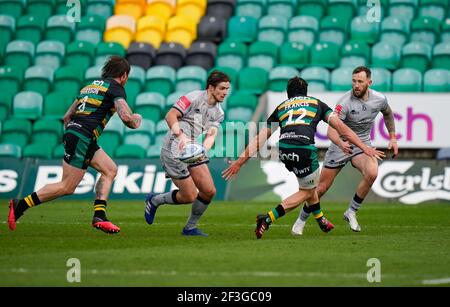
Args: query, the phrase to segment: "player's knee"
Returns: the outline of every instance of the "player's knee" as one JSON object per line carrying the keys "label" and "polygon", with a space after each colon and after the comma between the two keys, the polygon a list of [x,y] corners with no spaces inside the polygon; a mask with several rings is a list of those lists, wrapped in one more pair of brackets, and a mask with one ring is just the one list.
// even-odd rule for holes
{"label": "player's knee", "polygon": [[205,190],[204,191],[203,189],[201,193],[204,198],[209,201],[213,199],[216,193],[216,188],[213,186],[209,188]]}
{"label": "player's knee", "polygon": [[373,171],[366,173],[364,177],[366,181],[367,181],[371,183],[372,183],[376,180],[377,176],[377,171]]}
{"label": "player's knee", "polygon": [[107,174],[106,174],[108,178],[114,179],[116,177],[118,170],[117,164],[116,166],[115,164],[111,166],[108,170]]}
{"label": "player's knee", "polygon": [[322,182],[318,184],[317,188],[317,192],[319,196],[321,196],[327,192],[330,186],[329,184]]}
{"label": "player's knee", "polygon": [[198,193],[195,189],[191,189],[193,190],[186,190],[182,191],[180,190],[177,195],[178,200],[182,203],[190,203],[194,202],[197,197]]}
{"label": "player's knee", "polygon": [[63,186],[62,189],[60,189],[62,195],[72,195],[75,191],[77,186],[67,184]]}

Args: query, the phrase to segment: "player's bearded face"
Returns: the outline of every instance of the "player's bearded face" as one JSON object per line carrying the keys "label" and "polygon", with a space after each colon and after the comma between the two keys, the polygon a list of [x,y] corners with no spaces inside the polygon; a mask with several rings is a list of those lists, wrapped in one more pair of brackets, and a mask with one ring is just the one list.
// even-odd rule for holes
{"label": "player's bearded face", "polygon": [[228,93],[230,87],[230,83],[228,82],[222,82],[217,85],[217,86],[213,88],[212,95],[217,102],[221,102],[224,100]]}
{"label": "player's bearded face", "polygon": [[362,98],[366,94],[367,90],[371,83],[371,80],[367,78],[365,72],[359,72],[361,73],[354,74],[352,77],[352,85],[353,95],[358,98]]}

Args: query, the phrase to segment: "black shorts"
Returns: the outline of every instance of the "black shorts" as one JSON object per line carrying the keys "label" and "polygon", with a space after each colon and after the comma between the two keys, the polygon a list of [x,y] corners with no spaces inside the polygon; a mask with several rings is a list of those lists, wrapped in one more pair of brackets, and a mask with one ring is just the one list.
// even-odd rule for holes
{"label": "black shorts", "polygon": [[292,172],[298,177],[302,178],[307,176],[315,172],[319,167],[317,155],[317,149],[313,146],[299,146],[293,147],[279,143],[279,157],[280,161],[284,164],[287,169]]}
{"label": "black shorts", "polygon": [[72,130],[67,130],[63,137],[64,151],[65,149],[64,157],[64,161],[72,166],[82,169],[87,169],[96,151],[100,148],[94,138],[90,138],[76,131]]}

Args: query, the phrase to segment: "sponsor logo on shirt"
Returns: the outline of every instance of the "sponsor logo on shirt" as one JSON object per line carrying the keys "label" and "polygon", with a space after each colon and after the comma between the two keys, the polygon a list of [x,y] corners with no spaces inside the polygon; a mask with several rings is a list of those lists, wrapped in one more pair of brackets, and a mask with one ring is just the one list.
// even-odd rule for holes
{"label": "sponsor logo on shirt", "polygon": [[177,102],[177,106],[179,106],[184,112],[191,104],[190,100],[185,96],[182,96]]}

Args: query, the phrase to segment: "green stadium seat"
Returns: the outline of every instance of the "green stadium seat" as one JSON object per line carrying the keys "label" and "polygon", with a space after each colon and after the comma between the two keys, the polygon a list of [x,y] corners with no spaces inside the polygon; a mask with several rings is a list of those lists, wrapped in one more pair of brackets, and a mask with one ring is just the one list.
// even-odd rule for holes
{"label": "green stadium seat", "polygon": [[62,141],[63,126],[62,121],[54,119],[40,119],[35,122],[33,126],[32,139],[32,143],[37,143],[41,142],[45,139],[45,144],[49,147],[53,148]]}
{"label": "green stadium seat", "polygon": [[56,91],[50,93],[45,96],[43,114],[45,119],[57,119],[61,120],[73,102],[74,100],[74,96],[68,94],[67,92]]}
{"label": "green stadium seat", "polygon": [[[66,14],[73,8],[75,4],[79,4],[77,2],[73,2],[70,6],[66,6],[71,3],[66,0],[55,0],[56,4],[55,2],[54,12],[59,15],[62,14]],[[86,0],[80,0],[81,9],[81,13],[84,14],[85,11],[86,13]]]}
{"label": "green stadium seat", "polygon": [[52,153],[52,158],[55,159],[63,159],[64,157],[65,152],[64,145],[62,144],[58,144],[54,149]]}
{"label": "green stadium seat", "polygon": [[227,28],[228,30],[228,39],[236,41],[243,41],[241,42],[249,43],[255,40],[257,33],[257,28],[258,22],[256,18],[250,17],[246,17],[234,16],[229,19]]}
{"label": "green stadium seat", "polygon": [[114,6],[114,0],[87,0],[86,3],[86,15],[95,15],[104,17],[108,17],[112,15]]}
{"label": "green stadium seat", "polygon": [[216,65],[219,66],[231,68],[239,71],[246,65],[246,61],[248,49],[244,43],[232,41],[226,41],[219,45],[218,52],[216,61]]}
{"label": "green stadium seat", "polygon": [[240,107],[250,109],[253,113],[256,108],[258,104],[258,98],[256,95],[249,93],[245,91],[234,91],[229,97],[227,103],[227,108],[236,108]]}
{"label": "green stadium seat", "polygon": [[21,158],[21,146],[13,144],[0,144],[0,157],[5,157]]}
{"label": "green stadium seat", "polygon": [[146,149],[153,143],[153,139],[155,134],[155,124],[152,120],[143,119],[140,127],[136,129],[125,128],[125,132],[123,140],[123,145],[138,145],[145,149]]}
{"label": "green stadium seat", "polygon": [[283,44],[285,38],[285,34],[287,30],[288,23],[286,17],[282,16],[274,15],[265,16],[259,21],[257,39],[259,41],[266,41],[271,42],[279,46]]}
{"label": "green stadium seat", "polygon": [[256,94],[260,95],[266,90],[268,77],[268,73],[264,70],[260,68],[254,67],[246,67],[239,72],[238,85],[238,89],[241,91],[245,91]]}
{"label": "green stadium seat", "polygon": [[84,70],[91,66],[95,53],[95,45],[89,42],[79,41],[74,41],[67,46],[65,61],[65,65],[70,65],[77,66]]}
{"label": "green stadium seat", "polygon": [[38,143],[33,143],[26,146],[25,147],[23,151],[23,157],[26,158],[50,159],[52,158],[53,151],[53,147],[49,147],[47,143],[40,142]]}
{"label": "green stadium seat", "polygon": [[360,66],[365,66],[369,63],[371,51],[369,45],[364,42],[356,41],[351,41],[343,46],[341,54],[340,66],[352,67],[354,68]]}
{"label": "green stadium seat", "polygon": [[331,90],[334,91],[347,91],[351,89],[352,87],[352,74],[354,67],[341,67],[334,69],[331,74]]}
{"label": "green stadium seat", "polygon": [[21,147],[23,147],[27,144],[31,134],[32,129],[32,125],[29,120],[25,119],[12,118],[12,119],[7,120],[3,123],[2,132],[0,136],[0,143],[4,143],[15,144]]}
{"label": "green stadium seat", "polygon": [[[366,0],[358,0],[357,14],[358,16],[366,19],[369,23],[372,22],[378,22],[382,20],[382,19],[386,17],[387,11],[389,4],[389,0],[382,0],[378,2],[373,1],[369,2]],[[382,6],[378,6],[379,3]]]}
{"label": "green stadium seat", "polygon": [[310,51],[310,60],[311,58],[310,64],[313,66],[318,66],[332,69],[336,67],[339,62],[340,56],[340,47],[333,43],[319,43],[314,44]]}
{"label": "green stadium seat", "polygon": [[13,116],[16,118],[22,118],[34,120],[42,116],[43,102],[43,98],[39,93],[27,91],[22,91],[15,95],[13,102]]}
{"label": "green stadium seat", "polygon": [[441,42],[450,42],[450,18],[448,18],[442,23],[441,32]]}
{"label": "green stadium seat", "polygon": [[329,16],[338,17],[341,19],[348,25],[355,15],[356,15],[357,11],[357,0],[328,0],[327,11],[327,15]]}
{"label": "green stadium seat", "polygon": [[26,15],[20,17],[17,22],[17,25],[15,35],[15,40],[22,40],[29,41],[36,45],[41,41],[42,35],[45,28],[45,20],[33,15]]}
{"label": "green stadium seat", "polygon": [[315,41],[317,34],[319,30],[319,25],[318,20],[311,16],[295,16],[289,21],[288,38],[288,42],[299,42],[306,45],[306,46],[311,47]]}
{"label": "green stadium seat", "polygon": [[436,45],[435,45],[433,50],[432,65],[433,68],[441,68],[445,69],[450,70],[450,42],[444,42]]}
{"label": "green stadium seat", "polygon": [[193,66],[189,65],[180,68],[177,72],[176,79],[176,91],[189,92],[195,90],[203,90],[206,84],[207,74],[206,70],[199,66]]}
{"label": "green stadium seat", "polygon": [[164,106],[163,112],[163,116],[164,118],[166,114],[179,99],[181,97],[187,93],[183,92],[174,92],[167,96],[166,102]]}
{"label": "green stadium seat", "polygon": [[371,75],[372,83],[371,88],[377,91],[384,92],[386,92],[391,91],[392,85],[392,75],[390,71],[384,68],[373,67],[375,68],[370,68],[372,73]]}
{"label": "green stadium seat", "polygon": [[422,91],[422,74],[417,70],[410,68],[403,68],[396,70],[393,74],[393,79],[392,90],[396,92],[418,92]]}
{"label": "green stadium seat", "polygon": [[424,75],[424,92],[450,92],[450,72],[445,69],[429,69]]}
{"label": "green stadium seat", "polygon": [[230,82],[233,87],[233,83],[234,85],[237,79],[238,73],[234,68],[233,68],[221,66],[215,66],[209,70],[208,75],[213,71],[216,70],[218,70],[224,73],[229,77],[231,82]]}
{"label": "green stadium seat", "polygon": [[97,80],[101,79],[102,74],[102,70],[103,66],[101,65],[95,65],[97,66],[93,66],[87,69],[84,76],[84,85],[89,84]]}
{"label": "green stadium seat", "polygon": [[341,17],[331,16],[327,16],[321,20],[320,25],[319,42],[328,43],[334,43],[340,47],[344,44],[347,39],[347,35],[349,22]]}
{"label": "green stadium seat", "polygon": [[23,70],[29,67],[33,63],[34,51],[34,46],[32,42],[19,40],[14,40],[9,43],[6,48],[6,54],[4,60],[4,64],[7,65],[17,67],[23,69]]}
{"label": "green stadium seat", "polygon": [[263,69],[268,72],[277,64],[278,56],[278,47],[273,43],[266,41],[257,41],[250,45],[248,59],[248,67],[258,67]]}
{"label": "green stadium seat", "polygon": [[426,43],[432,46],[439,40],[440,25],[439,21],[432,17],[418,17],[412,21],[411,26],[410,41],[414,41],[419,42]]}
{"label": "green stadium seat", "polygon": [[449,8],[449,4],[448,0],[422,0],[420,1],[419,12],[419,16],[426,17],[431,17],[436,19],[440,22],[442,22],[446,16]]}
{"label": "green stadium seat", "polygon": [[9,15],[16,19],[22,15],[25,10],[26,2],[25,0],[1,0],[0,3],[0,12],[4,15]]}
{"label": "green stadium seat", "polygon": [[297,4],[297,0],[267,0],[267,15],[275,15],[282,16],[288,19],[290,19],[295,13],[296,8]]}
{"label": "green stadium seat", "polygon": [[88,42],[96,45],[102,42],[103,34],[105,27],[106,20],[100,16],[83,16],[77,26],[75,37],[75,40]]}
{"label": "green stadium seat", "polygon": [[140,159],[145,158],[146,154],[146,149],[139,145],[131,144],[132,145],[125,144],[121,145],[116,149],[115,154],[115,158],[124,159]]}
{"label": "green stadium seat", "polygon": [[418,11],[418,4],[419,0],[390,0],[389,9],[389,15],[392,16],[403,16],[401,17],[407,19],[408,22],[414,18],[415,16],[416,11]]}
{"label": "green stadium seat", "polygon": [[138,95],[136,99],[136,103],[134,111],[139,114],[145,119],[153,121],[155,123],[159,121],[162,117],[162,113],[165,105],[165,100],[164,96],[159,93],[155,92],[145,92]]}
{"label": "green stadium seat", "polygon": [[147,151],[146,152],[146,157],[149,158],[159,158],[161,153],[161,145],[159,144],[156,144],[149,146]]}
{"label": "green stadium seat", "polygon": [[63,43],[58,41],[41,41],[37,46],[35,60],[35,65],[49,66],[54,69],[56,69],[61,65],[64,58],[65,52],[65,47]]}
{"label": "green stadium seat", "polygon": [[299,42],[287,42],[281,46],[280,51],[280,58],[279,65],[290,66],[297,68],[302,68],[309,64],[309,47]]}
{"label": "green stadium seat", "polygon": [[397,68],[399,64],[400,58],[400,53],[397,47],[392,45],[389,43],[381,41],[372,47],[372,57],[371,55],[372,62],[372,66],[377,67],[390,69],[392,70]]}
{"label": "green stadium seat", "polygon": [[400,67],[405,68],[412,68],[416,69],[422,73],[426,71],[429,65],[431,58],[432,49],[431,46],[425,43],[417,42],[411,42],[402,47],[402,56],[401,60]]}
{"label": "green stadium seat", "polygon": [[329,90],[330,78],[330,74],[328,70],[322,67],[308,67],[301,71],[300,76],[308,82],[308,92],[323,92]]}
{"label": "green stadium seat", "polygon": [[15,21],[14,17],[7,15],[0,15],[0,56],[3,55],[7,45],[12,39],[14,35],[15,31]]}
{"label": "green stadium seat", "polygon": [[10,95],[14,95],[20,90],[23,77],[23,70],[13,65],[9,66],[0,67],[0,87],[2,91],[2,95],[8,94]]}
{"label": "green stadium seat", "polygon": [[386,18],[382,21],[381,30],[380,41],[386,42],[399,47],[403,46],[409,39],[409,25],[408,20],[404,19],[400,17],[393,17],[397,15],[393,15]]}
{"label": "green stadium seat", "polygon": [[60,66],[55,72],[53,86],[53,90],[56,91],[63,92],[67,94],[69,98],[73,100],[80,90],[82,86],[84,78],[83,71],[80,67],[74,66]]}
{"label": "green stadium seat", "polygon": [[288,80],[294,77],[295,76],[299,76],[299,71],[296,69],[292,67],[288,66],[279,66],[272,69],[269,74],[269,83],[268,90],[282,92],[286,91],[287,85]]}
{"label": "green stadium seat", "polygon": [[[4,122],[11,112],[12,109],[12,105],[13,95],[8,93],[3,93],[0,97],[0,122]],[[0,136],[1,134],[1,129],[0,131]]]}
{"label": "green stadium seat", "polygon": [[155,131],[156,135],[156,137],[159,136],[165,136],[169,130],[168,124],[167,123],[165,119],[162,119],[158,122],[157,122]]}
{"label": "green stadium seat", "polygon": [[232,107],[227,107],[226,120],[229,121],[235,121],[233,122],[240,121],[244,123],[247,123],[251,121],[254,111],[254,110],[248,108],[242,107],[236,107],[230,108]]}
{"label": "green stadium seat", "polygon": [[95,64],[98,65],[103,65],[109,57],[113,55],[117,55],[123,57],[125,57],[125,50],[123,46],[121,44],[113,42],[100,42],[97,46],[97,48],[95,58]]}
{"label": "green stadium seat", "polygon": [[104,130],[98,140],[99,145],[109,156],[113,156],[116,149],[122,143],[122,139],[124,134],[125,126],[121,120],[118,115],[113,115],[110,119]]}
{"label": "green stadium seat", "polygon": [[224,151],[220,154],[226,154],[222,156],[231,158],[235,158],[239,156],[245,148],[246,143],[246,139],[245,130],[241,128],[243,128],[242,123],[232,122],[224,122],[222,125],[222,129],[224,136],[222,144],[218,141],[216,141],[216,146],[217,146]]}
{"label": "green stadium seat", "polygon": [[124,87],[126,92],[127,97],[127,101],[130,106],[133,107],[135,102],[136,96],[140,93],[141,93],[144,86],[145,79],[145,75],[146,73],[144,69],[139,66],[133,65],[131,65],[131,69],[129,75],[128,80]]}
{"label": "green stadium seat", "polygon": [[251,17],[257,19],[259,19],[266,14],[266,6],[267,0],[237,0],[235,11],[235,16]]}
{"label": "green stadium seat", "polygon": [[319,20],[325,15],[327,4],[328,6],[328,0],[298,0],[297,13],[296,15],[304,15],[311,16]]}
{"label": "green stadium seat", "polygon": [[365,16],[357,16],[352,20],[351,25],[350,33],[351,37],[351,40],[356,41],[363,41],[369,44],[373,44],[378,41],[378,38],[380,30],[380,23],[376,22],[369,22]]}
{"label": "green stadium seat", "polygon": [[38,66],[32,66],[27,69],[25,73],[25,78],[22,90],[27,91],[33,91],[38,93],[44,96],[50,91],[53,80],[53,69],[49,67],[37,65]]}
{"label": "green stadium seat", "polygon": [[147,92],[156,92],[160,93],[164,96],[168,95],[174,90],[176,77],[176,73],[175,69],[169,66],[162,65],[158,65],[149,68],[146,73],[146,77],[144,89]]}
{"label": "green stadium seat", "polygon": [[55,0],[27,0],[26,9],[27,7],[27,14],[30,15],[34,16],[39,19],[44,20],[48,19],[52,14],[54,8],[55,2]]}
{"label": "green stadium seat", "polygon": [[65,44],[69,44],[73,39],[75,28],[75,23],[71,22],[67,19],[66,15],[55,15],[48,18],[47,25],[45,33],[45,40],[54,40],[59,41]]}

